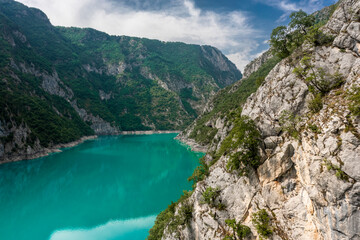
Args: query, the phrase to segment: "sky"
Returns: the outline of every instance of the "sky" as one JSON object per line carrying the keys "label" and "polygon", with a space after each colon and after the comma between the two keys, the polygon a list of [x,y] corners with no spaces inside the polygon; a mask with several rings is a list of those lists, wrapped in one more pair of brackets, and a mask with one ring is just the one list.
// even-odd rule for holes
{"label": "sky", "polygon": [[187,43],[213,46],[219,49],[241,70],[252,60],[268,48],[267,41],[274,27],[287,24],[290,13],[301,9],[310,13],[332,4],[336,0],[17,0],[28,6],[38,8],[45,12],[53,25],[60,26],[90,27],[114,35],[123,35],[156,39],[164,41],[179,41]]}

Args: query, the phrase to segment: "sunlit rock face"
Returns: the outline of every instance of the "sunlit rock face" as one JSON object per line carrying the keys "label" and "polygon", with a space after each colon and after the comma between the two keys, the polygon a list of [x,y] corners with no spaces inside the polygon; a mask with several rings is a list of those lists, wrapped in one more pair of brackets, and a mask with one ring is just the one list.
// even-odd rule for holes
{"label": "sunlit rock face", "polygon": [[271,50],[267,50],[267,51],[263,53],[258,57],[252,61],[252,62],[245,66],[243,74],[243,78],[246,78],[250,76],[251,74],[252,73],[259,69],[266,61],[273,57]]}
{"label": "sunlit rock face", "polygon": [[[336,37],[331,46],[313,47],[309,49],[314,67],[323,69],[330,74],[339,73],[344,79],[344,83],[340,89],[333,90],[323,98],[323,109],[314,114],[309,111],[309,101],[313,98],[306,83],[294,74],[294,67],[288,59],[282,60],[267,76],[263,85],[249,97],[243,108],[242,114],[253,119],[262,136],[261,154],[263,162],[257,169],[242,177],[237,174],[226,171],[227,157],[221,157],[210,169],[210,175],[204,180],[198,183],[189,201],[194,208],[190,224],[178,230],[175,234],[166,229],[163,239],[203,239],[223,239],[226,234],[232,234],[232,229],[225,224],[225,219],[234,219],[251,228],[252,234],[248,239],[261,239],[252,222],[253,214],[261,209],[265,209],[270,215],[273,233],[270,239],[299,239],[303,240],[314,239],[360,239],[360,189],[359,185],[360,169],[360,119],[350,114],[348,93],[353,87],[360,86],[359,26],[360,2],[353,0],[340,1],[339,6],[322,30]],[[280,120],[284,112],[299,116],[296,126],[300,134],[295,138],[288,135],[281,127]],[[215,200],[225,204],[226,209],[220,210],[203,203],[203,193],[207,187],[220,188],[220,196]],[[211,152],[218,150],[219,144],[210,146],[211,151],[206,157],[211,161]],[[224,122],[222,126],[230,126]]]}

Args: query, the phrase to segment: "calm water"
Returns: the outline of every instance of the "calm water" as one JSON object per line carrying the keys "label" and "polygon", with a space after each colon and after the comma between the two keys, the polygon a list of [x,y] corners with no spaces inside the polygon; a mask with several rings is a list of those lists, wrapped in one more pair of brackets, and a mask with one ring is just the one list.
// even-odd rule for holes
{"label": "calm water", "polygon": [[67,149],[62,152],[43,158],[0,165],[0,239],[8,240],[40,240],[44,239],[58,240],[127,239],[133,240],[146,238],[148,231],[153,224],[157,214],[180,197],[182,190],[191,188],[191,184],[186,181],[196,166],[201,153],[193,153],[173,139],[177,134],[105,137],[86,142],[76,147]]}

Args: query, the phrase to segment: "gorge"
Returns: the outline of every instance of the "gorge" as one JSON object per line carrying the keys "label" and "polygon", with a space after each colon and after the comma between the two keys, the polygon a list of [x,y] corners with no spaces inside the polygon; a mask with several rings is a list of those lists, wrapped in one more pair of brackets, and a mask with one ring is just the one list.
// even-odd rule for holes
{"label": "gorge", "polygon": [[241,79],[241,72],[218,49],[208,46],[191,45],[178,42],[168,42],[123,36],[111,36],[93,29],[53,27],[45,14],[37,9],[27,7],[20,3],[10,0],[0,0],[0,19],[1,27],[0,38],[1,55],[0,72],[1,76],[0,137],[0,162],[13,159],[30,158],[57,145],[77,140],[84,136],[95,135],[109,135],[118,134],[122,131],[145,130],[181,130],[199,115],[208,99],[218,90]]}
{"label": "gorge", "polygon": [[[360,2],[356,0],[341,0],[335,4],[309,15],[302,11],[291,13],[289,25],[275,28],[270,38],[270,48],[244,68],[244,76],[217,48],[123,36],[112,36],[93,29],[53,27],[44,13],[11,0],[0,0],[0,82],[1,86],[0,125],[0,164],[0,203],[1,207],[0,234],[8,239],[26,239],[31,231],[34,239],[178,239],[251,239],[318,240],[360,240]],[[52,152],[56,148],[83,138],[95,138],[75,147],[41,158],[10,163],[3,162],[32,158]],[[179,131],[180,134],[118,135],[137,131]],[[25,231],[14,228],[18,222]],[[37,225],[47,226],[43,232]]]}

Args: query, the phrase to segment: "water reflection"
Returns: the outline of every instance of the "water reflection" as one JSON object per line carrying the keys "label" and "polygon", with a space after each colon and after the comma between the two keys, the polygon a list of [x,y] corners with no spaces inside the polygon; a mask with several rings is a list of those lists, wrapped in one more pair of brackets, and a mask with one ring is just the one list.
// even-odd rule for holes
{"label": "water reflection", "polygon": [[[172,201],[176,201],[184,189],[191,189],[191,184],[185,181],[197,165],[197,159],[203,154],[195,153],[190,151],[173,140],[174,134],[164,135],[106,137],[91,141],[57,154],[44,158],[0,165],[0,239],[25,240],[29,239],[46,240],[50,237],[64,236],[56,234],[69,234],[68,230],[64,232],[58,229],[98,229],[96,227],[114,219],[143,219],[143,217],[156,215]],[[143,240],[146,236],[150,225],[146,225],[148,230],[134,228],[125,234],[130,240],[134,236],[142,235]],[[97,231],[105,231],[110,228],[109,233],[116,234],[109,226],[121,225],[123,230],[131,223],[126,221],[121,224],[117,222],[104,227]]]}
{"label": "water reflection", "polygon": [[97,240],[101,239],[114,240],[126,240],[130,239],[135,240],[139,239],[143,240],[144,238],[143,232],[147,232],[151,227],[155,221],[156,215],[152,216],[134,219],[124,220],[111,221],[103,225],[98,226],[94,228],[88,229],[70,229],[60,230],[56,231],[51,235],[50,240]]}

